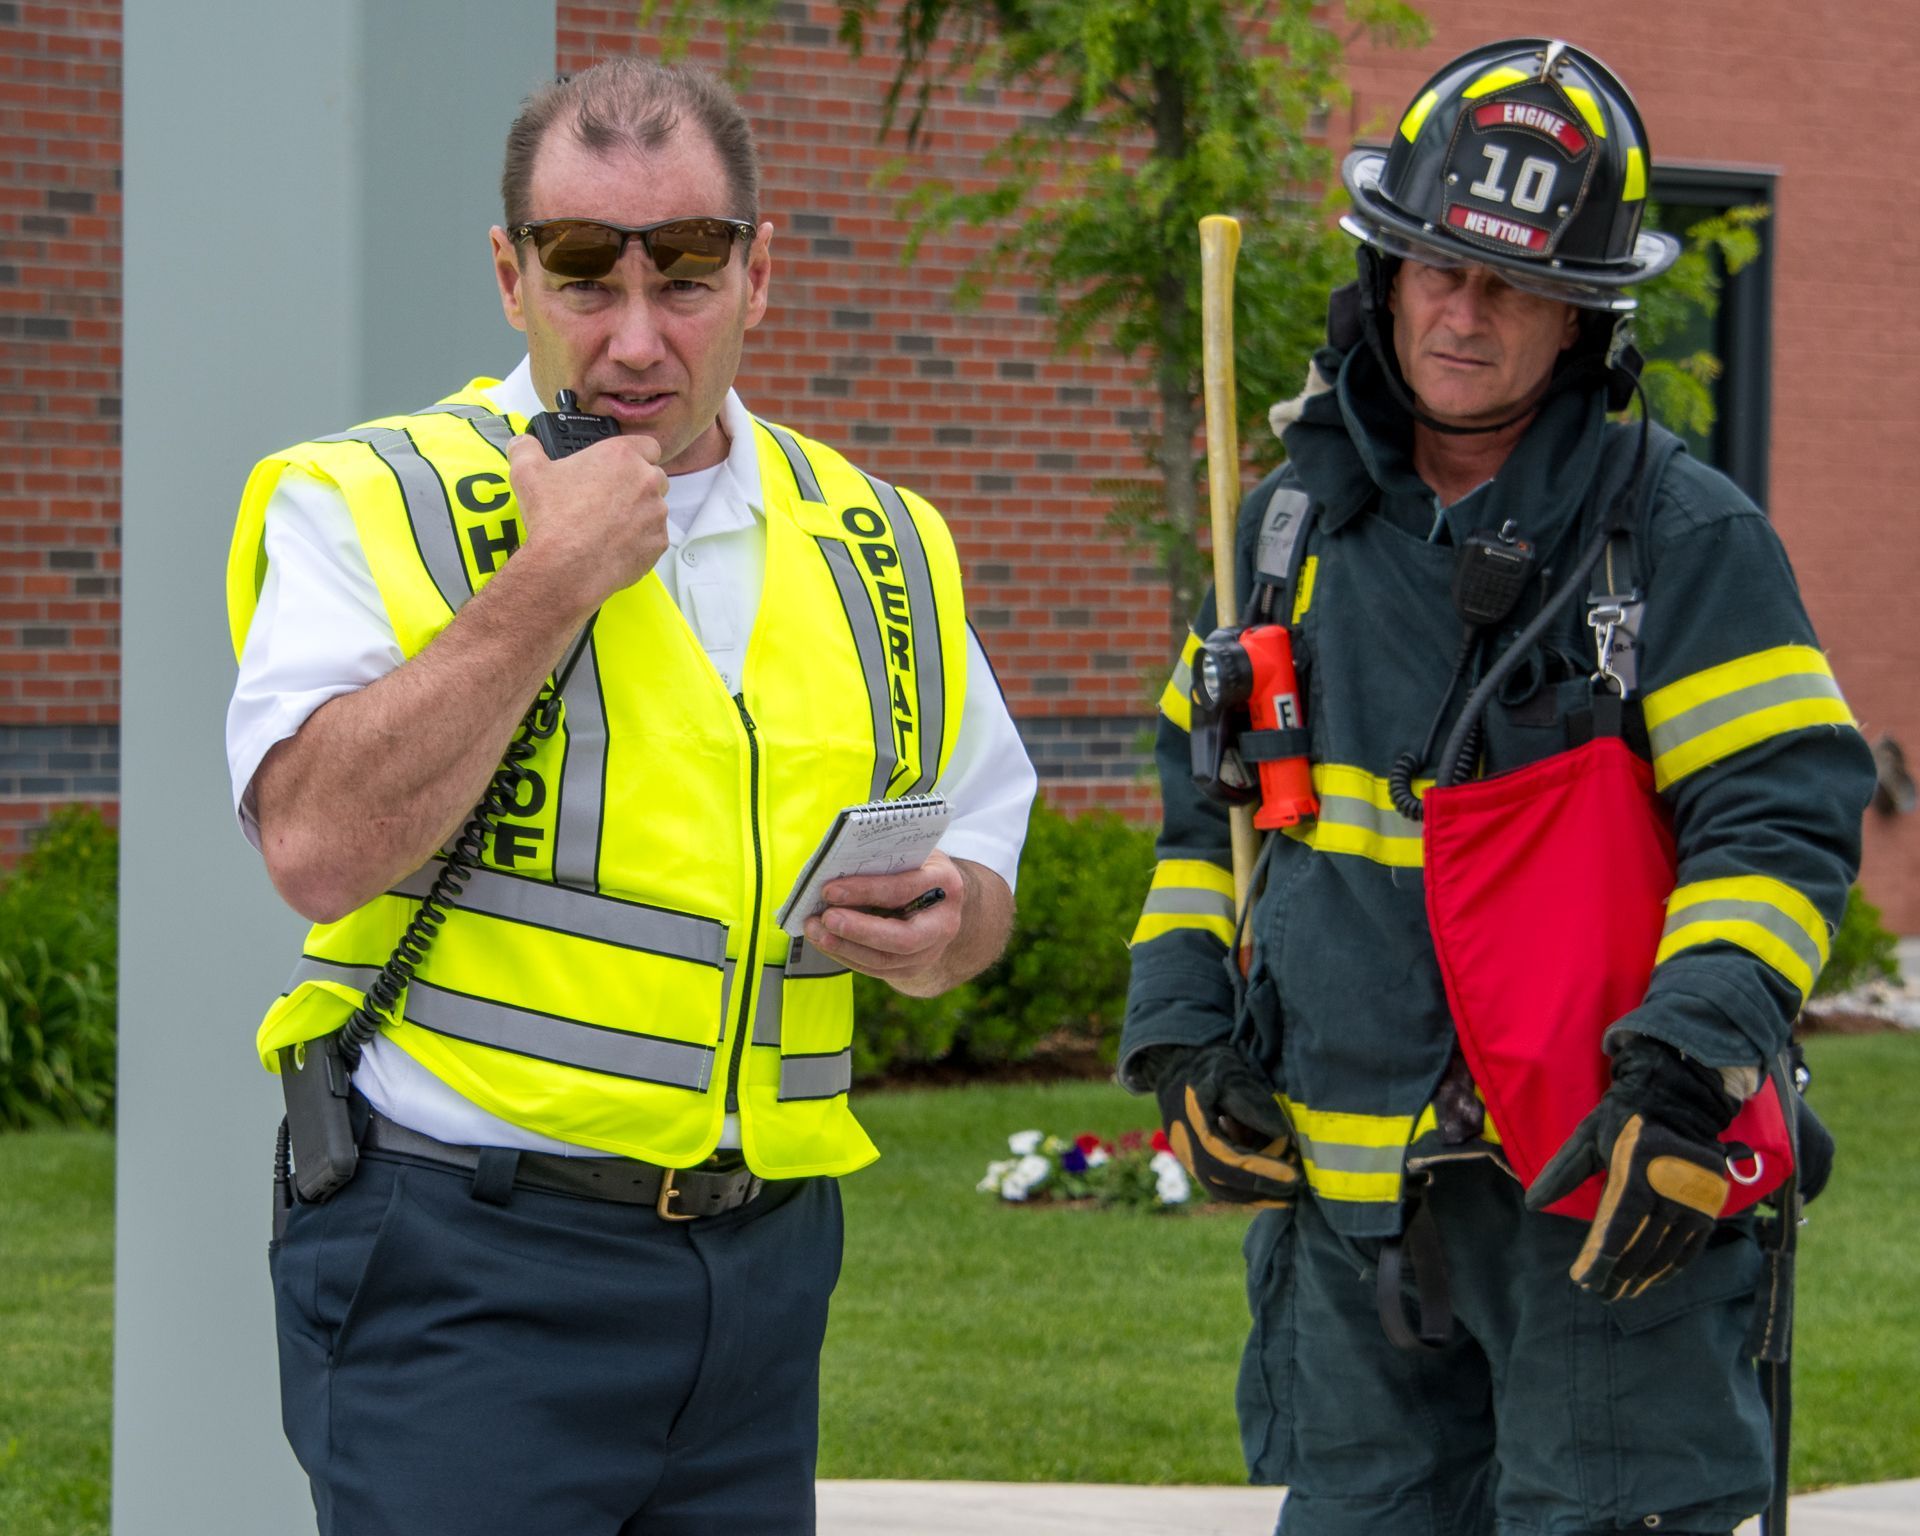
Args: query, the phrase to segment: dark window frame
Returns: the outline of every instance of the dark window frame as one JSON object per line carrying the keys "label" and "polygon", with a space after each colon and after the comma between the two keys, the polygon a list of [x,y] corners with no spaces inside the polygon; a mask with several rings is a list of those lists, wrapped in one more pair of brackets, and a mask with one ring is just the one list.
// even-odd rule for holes
{"label": "dark window frame", "polygon": [[1714,321],[1714,349],[1725,366],[1715,395],[1719,414],[1714,437],[1722,471],[1764,510],[1767,506],[1771,436],[1772,322],[1775,248],[1774,225],[1779,215],[1777,173],[1762,170],[1664,164],[1656,166],[1650,179],[1650,199],[1662,205],[1726,208],[1764,202],[1773,212],[1760,230],[1760,253],[1752,263],[1724,283],[1720,310]]}

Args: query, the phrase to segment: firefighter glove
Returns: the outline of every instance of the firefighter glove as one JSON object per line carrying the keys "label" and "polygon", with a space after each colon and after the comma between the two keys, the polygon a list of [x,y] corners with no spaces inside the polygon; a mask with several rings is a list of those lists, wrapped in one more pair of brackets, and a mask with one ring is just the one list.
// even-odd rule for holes
{"label": "firefighter glove", "polygon": [[1154,1087],[1169,1140],[1179,1160],[1212,1199],[1263,1208],[1291,1204],[1302,1179],[1290,1125],[1270,1086],[1232,1045],[1214,1045],[1166,1050],[1154,1065]]}
{"label": "firefighter glove", "polygon": [[1569,1274],[1578,1286],[1609,1302],[1637,1295],[1691,1261],[1703,1249],[1729,1193],[1724,1146],[1717,1140],[1740,1106],[1722,1087],[1720,1076],[1650,1037],[1629,1033],[1615,1051],[1612,1087],[1537,1176],[1527,1193],[1527,1205],[1536,1211],[1566,1196],[1595,1172],[1606,1176],[1598,1210]]}

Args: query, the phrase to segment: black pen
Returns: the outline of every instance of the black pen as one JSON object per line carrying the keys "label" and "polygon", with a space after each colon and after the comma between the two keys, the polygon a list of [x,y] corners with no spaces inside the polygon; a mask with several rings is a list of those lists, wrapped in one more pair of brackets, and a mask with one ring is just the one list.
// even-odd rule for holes
{"label": "black pen", "polygon": [[876,914],[896,920],[904,920],[939,903],[946,898],[947,893],[944,887],[936,886],[917,896],[904,905],[896,909],[882,909]]}

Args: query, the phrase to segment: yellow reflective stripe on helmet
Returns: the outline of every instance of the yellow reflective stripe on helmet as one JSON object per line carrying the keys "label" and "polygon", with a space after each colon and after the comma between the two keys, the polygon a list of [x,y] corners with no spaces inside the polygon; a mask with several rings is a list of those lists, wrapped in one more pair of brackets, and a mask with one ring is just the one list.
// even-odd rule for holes
{"label": "yellow reflective stripe on helmet", "polygon": [[1822,652],[1812,647],[1791,645],[1751,654],[1689,676],[1647,695],[1643,707],[1653,753],[1656,785],[1663,790],[1684,777],[1758,743],[1789,732],[1823,724],[1851,726],[1855,723]]}
{"label": "yellow reflective stripe on helmet", "polygon": [[1183,731],[1191,731],[1191,670],[1193,659],[1202,645],[1201,637],[1190,630],[1173,673],[1160,698],[1159,707],[1162,713]]}
{"label": "yellow reflective stripe on helmet", "polygon": [[[1387,781],[1358,768],[1337,764],[1314,764],[1312,771],[1313,786],[1320,802],[1318,820],[1285,829],[1286,835],[1320,852],[1348,854],[1393,867],[1419,868],[1424,863],[1421,827],[1394,810]],[[1415,782],[1415,792],[1422,792],[1434,782],[1427,778]]]}
{"label": "yellow reflective stripe on helmet", "polygon": [[1578,110],[1597,138],[1606,139],[1607,133],[1605,117],[1594,95],[1583,87],[1563,85],[1562,88]]}
{"label": "yellow reflective stripe on helmet", "polygon": [[1400,134],[1410,143],[1414,141],[1420,129],[1439,100],[1437,90],[1429,90],[1416,101],[1404,116],[1399,128]]}
{"label": "yellow reflective stripe on helmet", "polygon": [[1646,196],[1647,184],[1644,154],[1637,145],[1627,149],[1623,188],[1621,196],[1623,201],[1633,201],[1642,199]]}
{"label": "yellow reflective stripe on helmet", "polygon": [[1509,65],[1503,65],[1478,78],[1461,92],[1464,98],[1473,99],[1513,85],[1520,84],[1535,78],[1532,74]]}
{"label": "yellow reflective stripe on helmet", "polygon": [[1309,1186],[1323,1199],[1370,1203],[1398,1201],[1406,1149],[1416,1124],[1414,1116],[1380,1116],[1346,1112],[1316,1110],[1300,1102],[1283,1096],[1281,1101],[1294,1128]]}
{"label": "yellow reflective stripe on helmet", "polygon": [[1656,964],[1690,948],[1718,942],[1732,943],[1766,962],[1798,989],[1804,1002],[1827,959],[1831,947],[1826,925],[1815,907],[1801,892],[1779,881],[1758,875],[1690,883],[1677,888],[1671,897]]}
{"label": "yellow reflective stripe on helmet", "polygon": [[1303,562],[1298,577],[1296,597],[1290,622],[1297,624],[1304,618],[1310,607],[1317,573],[1318,556],[1308,555]]}
{"label": "yellow reflective stripe on helmet", "polygon": [[1128,943],[1136,945],[1178,930],[1198,930],[1212,934],[1225,945],[1231,945],[1236,921],[1232,871],[1204,860],[1171,859],[1159,861],[1137,927]]}

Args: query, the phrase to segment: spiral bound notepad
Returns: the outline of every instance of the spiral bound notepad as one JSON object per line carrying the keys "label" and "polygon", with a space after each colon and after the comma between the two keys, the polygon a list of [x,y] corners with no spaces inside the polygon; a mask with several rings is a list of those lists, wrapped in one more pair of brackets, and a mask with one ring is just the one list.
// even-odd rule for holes
{"label": "spiral bound notepad", "polygon": [[920,867],[934,850],[951,816],[947,802],[937,794],[866,803],[841,810],[801,872],[775,920],[790,936],[801,937],[806,920],[824,910],[823,888],[834,879],[854,875],[890,874]]}

